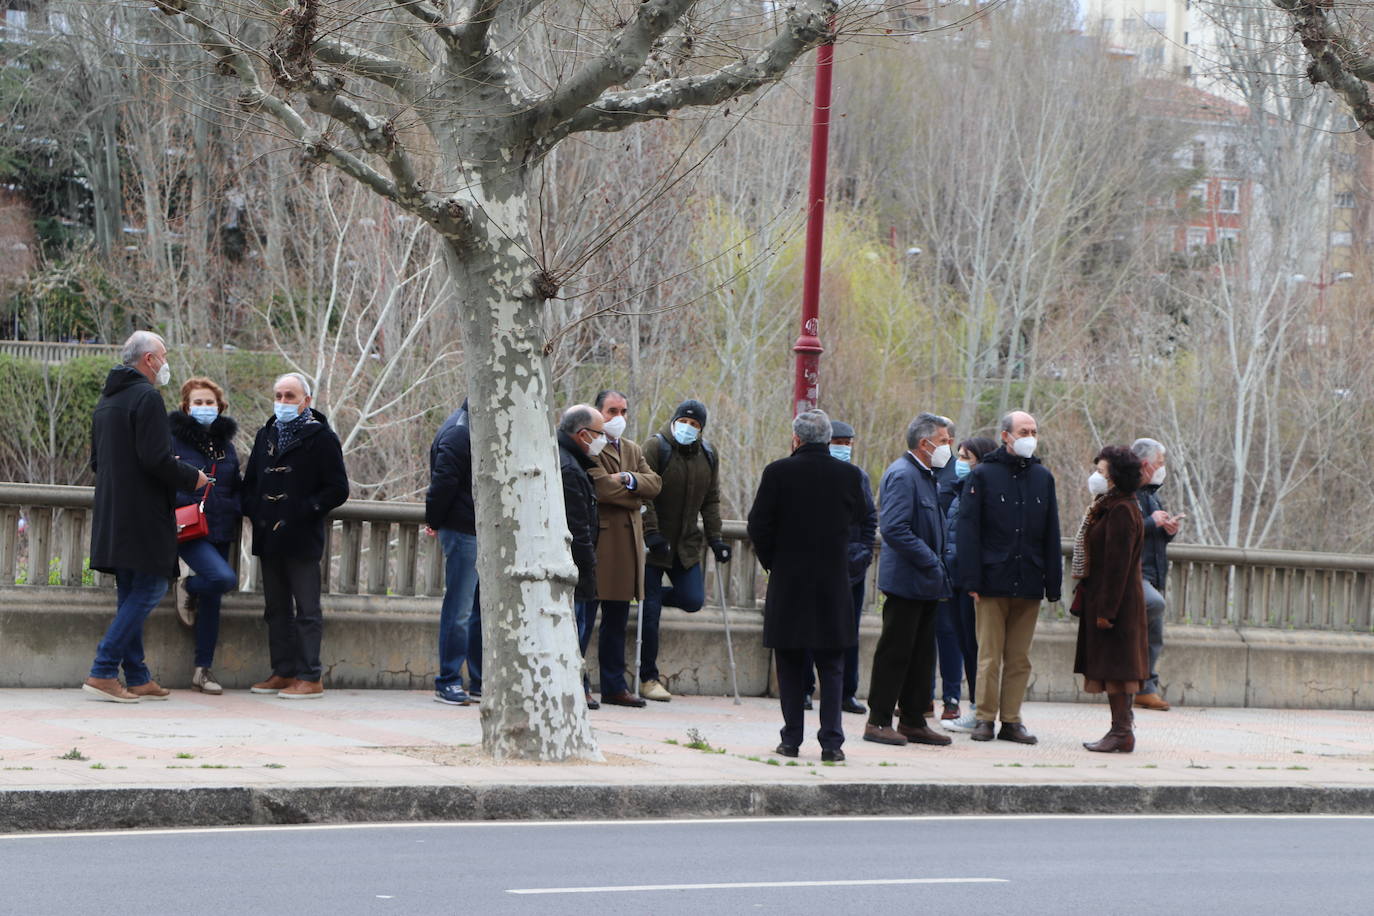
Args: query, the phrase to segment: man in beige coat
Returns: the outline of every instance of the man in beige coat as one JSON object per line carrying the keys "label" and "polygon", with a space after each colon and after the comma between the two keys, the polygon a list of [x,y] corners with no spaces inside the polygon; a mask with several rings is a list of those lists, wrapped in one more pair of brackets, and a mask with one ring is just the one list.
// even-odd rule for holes
{"label": "man in beige coat", "polygon": [[659,494],[662,480],[648,465],[639,446],[623,436],[629,403],[622,393],[606,389],[598,394],[595,404],[606,419],[605,430],[609,443],[595,459],[596,465],[589,470],[597,495],[600,527],[597,545],[597,601],[588,602],[579,634],[584,655],[599,605],[603,614],[598,644],[602,702],[614,705],[641,707],[646,703],[629,691],[626,679],[625,643],[630,603],[644,598],[644,552],[641,507]]}

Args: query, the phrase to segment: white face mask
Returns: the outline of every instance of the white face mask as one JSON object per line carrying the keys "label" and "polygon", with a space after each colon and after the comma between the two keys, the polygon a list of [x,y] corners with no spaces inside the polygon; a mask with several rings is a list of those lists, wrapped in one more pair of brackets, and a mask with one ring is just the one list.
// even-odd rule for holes
{"label": "white face mask", "polygon": [[593,457],[597,457],[606,446],[608,441],[605,435],[599,435],[588,444],[587,449],[589,456]]}
{"label": "white face mask", "polygon": [[170,367],[169,363],[164,362],[157,373],[156,380],[156,384],[160,387],[165,386],[170,382],[171,376]]}
{"label": "white face mask", "polygon": [[1028,436],[1015,439],[1012,443],[1010,449],[1014,454],[1022,458],[1027,459],[1033,456],[1037,446],[1037,439],[1033,436]]}
{"label": "white face mask", "polygon": [[1099,496],[1105,494],[1109,488],[1109,481],[1098,471],[1094,471],[1088,478],[1087,485],[1090,492],[1093,496]]}
{"label": "white face mask", "polygon": [[624,416],[616,416],[611,419],[606,421],[604,425],[604,431],[610,438],[616,440],[620,439],[626,427],[626,421]]}
{"label": "white face mask", "polygon": [[945,467],[952,457],[952,450],[950,444],[944,444],[935,448],[931,455],[930,462],[931,467],[937,469]]}
{"label": "white face mask", "polygon": [[1161,466],[1155,470],[1150,480],[1150,485],[1159,486],[1163,483],[1166,477],[1166,466]]}

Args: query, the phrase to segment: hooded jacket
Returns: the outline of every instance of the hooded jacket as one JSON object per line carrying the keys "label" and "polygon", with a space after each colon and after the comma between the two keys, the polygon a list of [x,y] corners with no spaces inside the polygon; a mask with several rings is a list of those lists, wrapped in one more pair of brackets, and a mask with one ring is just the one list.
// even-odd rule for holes
{"label": "hooded jacket", "polygon": [[[647,564],[659,568],[671,568],[675,561],[687,569],[702,563],[706,545],[722,538],[718,474],[720,469],[703,451],[701,438],[689,445],[683,446],[673,438],[670,422],[656,435],[643,444],[642,450],[647,464],[661,479],[662,484],[657,497],[647,505],[644,517],[644,535],[646,540],[656,532],[668,540],[671,549],[667,555],[648,554]],[[659,436],[669,444],[668,462],[662,462]]]}
{"label": "hooded jacket", "polygon": [[339,440],[323,413],[310,407],[310,420],[284,449],[279,449],[275,415],[258,431],[244,476],[242,501],[244,512],[253,522],[253,555],[317,560],[323,555],[325,526],[328,513],[346,501],[349,493],[349,483]]}
{"label": "hooded jacket", "polygon": [[[240,464],[233,440],[239,428],[232,418],[220,415],[207,428],[183,411],[169,411],[168,418],[172,436],[172,446],[177,458],[215,478],[215,484],[210,487],[205,509],[209,532],[206,540],[219,544],[230,544],[239,533],[242,518]],[[179,507],[199,502],[205,495],[203,491],[177,490],[175,505]]]}
{"label": "hooded jacket", "polygon": [[1060,600],[1063,572],[1056,490],[1053,476],[1036,457],[1021,458],[1001,447],[987,454],[967,477],[960,499],[957,533],[959,585],[963,590],[993,597]]}
{"label": "hooded jacket", "polygon": [[476,535],[474,500],[472,486],[472,465],[469,404],[466,398],[461,407],[444,420],[437,432],[430,449],[430,482],[425,501],[425,522],[433,529],[451,529],[469,535]]}
{"label": "hooded jacket", "polygon": [[129,366],[118,366],[110,371],[92,417],[92,447],[90,465],[96,476],[91,539],[91,568],[105,572],[125,569],[172,578],[177,575],[177,545],[174,509],[176,491],[194,489],[198,476],[196,468],[173,457],[166,407],[158,390],[144,375]]}

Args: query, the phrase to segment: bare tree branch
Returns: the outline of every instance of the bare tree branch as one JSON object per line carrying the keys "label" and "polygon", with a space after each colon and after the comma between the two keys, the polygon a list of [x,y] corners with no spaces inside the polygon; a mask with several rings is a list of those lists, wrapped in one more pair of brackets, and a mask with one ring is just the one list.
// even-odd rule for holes
{"label": "bare tree branch", "polygon": [[339,39],[319,40],[312,47],[313,54],[320,60],[393,89],[410,99],[419,95],[418,87],[422,80],[418,73],[398,61]]}
{"label": "bare tree branch", "polygon": [[1290,14],[1296,22],[1295,30],[1312,60],[1306,73],[1313,84],[1326,83],[1345,101],[1353,116],[1367,135],[1374,137],[1374,104],[1371,100],[1366,81],[1374,81],[1374,59],[1358,52],[1337,30],[1326,16],[1322,0],[1273,0],[1276,6]]}
{"label": "bare tree branch", "polygon": [[539,102],[532,114],[533,124],[537,134],[542,134],[573,117],[610,87],[626,83],[642,68],[656,41],[672,27],[694,4],[696,0],[644,0],[633,19],[618,32],[602,53],[589,62]]}
{"label": "bare tree branch", "polygon": [[504,0],[481,0],[471,12],[466,22],[456,29],[456,48],[459,53],[470,59],[475,59],[485,56],[487,52],[487,37]]}
{"label": "bare tree branch", "polygon": [[[462,29],[457,28],[440,12],[431,4],[430,0],[397,0],[395,5],[431,27],[445,42],[451,48],[458,44]],[[436,3],[442,3],[442,0],[435,0]]]}
{"label": "bare tree branch", "polygon": [[677,109],[718,104],[779,79],[800,56],[834,37],[830,19],[837,7],[835,0],[811,0],[803,5],[788,8],[786,24],[772,42],[756,54],[709,74],[662,80],[639,89],[605,93],[541,139],[541,145],[549,146],[574,132],[621,130],[638,122],[660,118]]}

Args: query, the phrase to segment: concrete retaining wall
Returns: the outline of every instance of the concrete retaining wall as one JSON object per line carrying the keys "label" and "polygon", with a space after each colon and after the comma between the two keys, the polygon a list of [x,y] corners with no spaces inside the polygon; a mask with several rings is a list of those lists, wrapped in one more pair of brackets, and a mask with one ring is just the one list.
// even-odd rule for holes
{"label": "concrete retaining wall", "polygon": [[[1184,705],[1374,709],[1374,635],[1173,625],[1168,630],[1160,668],[1166,698]],[[437,599],[327,595],[324,658],[327,685],[338,687],[425,689],[436,674]],[[86,675],[98,641],[113,612],[113,593],[104,589],[0,587],[0,687],[76,687]],[[659,665],[672,691],[690,694],[726,694],[731,687],[720,614],[708,608],[692,616],[670,608],[664,611]],[[243,688],[268,675],[266,633],[259,596],[244,594],[226,599],[214,672],[227,688]],[[1034,645],[1030,699],[1065,701],[1083,699],[1072,671],[1076,623],[1042,621]],[[170,687],[187,687],[192,670],[193,636],[178,623],[169,599],[152,614],[145,629],[145,654],[157,680]],[[770,657],[762,645],[762,616],[755,610],[731,611],[732,632],[741,694],[757,696],[770,692]],[[878,615],[869,613],[862,626],[860,695],[864,695],[879,626]],[[594,644],[587,665],[597,681]],[[634,642],[633,624],[627,641],[632,659]]]}

